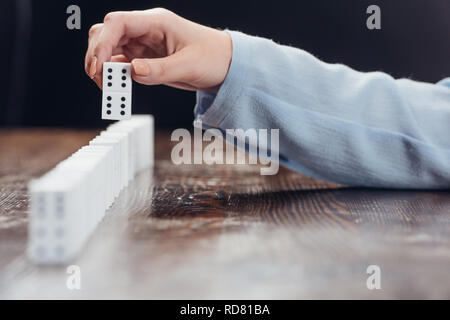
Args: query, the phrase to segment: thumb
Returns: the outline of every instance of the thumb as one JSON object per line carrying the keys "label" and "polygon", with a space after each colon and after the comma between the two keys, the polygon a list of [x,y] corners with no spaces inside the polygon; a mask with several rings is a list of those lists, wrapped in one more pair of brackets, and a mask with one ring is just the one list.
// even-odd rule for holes
{"label": "thumb", "polygon": [[133,59],[132,63],[132,76],[134,80],[140,83],[149,85],[166,84],[176,82],[184,82],[186,77],[189,73],[190,64],[187,60],[185,55],[181,51],[163,58],[145,59]]}

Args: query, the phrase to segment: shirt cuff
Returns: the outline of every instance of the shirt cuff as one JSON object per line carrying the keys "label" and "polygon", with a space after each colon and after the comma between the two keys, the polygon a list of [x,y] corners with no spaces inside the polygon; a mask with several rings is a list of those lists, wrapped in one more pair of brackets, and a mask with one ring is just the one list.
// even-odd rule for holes
{"label": "shirt cuff", "polygon": [[240,32],[225,30],[231,36],[233,49],[232,50],[232,60],[226,77],[217,94],[213,94],[201,91],[197,91],[197,98],[194,110],[195,119],[194,126],[200,121],[209,127],[220,127],[223,121],[230,112],[240,96],[245,85],[248,72],[248,64],[250,60],[251,51],[251,44],[250,46],[251,37]]}

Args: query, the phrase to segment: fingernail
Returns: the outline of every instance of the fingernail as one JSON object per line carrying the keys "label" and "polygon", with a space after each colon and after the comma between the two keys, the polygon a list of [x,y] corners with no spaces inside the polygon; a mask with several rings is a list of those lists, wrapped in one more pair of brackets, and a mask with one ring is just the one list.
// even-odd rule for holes
{"label": "fingernail", "polygon": [[150,69],[148,63],[144,61],[140,60],[134,60],[132,63],[135,73],[139,76],[148,76],[150,72]]}
{"label": "fingernail", "polygon": [[96,71],[97,57],[94,56],[91,63],[89,74],[92,80],[94,78]]}

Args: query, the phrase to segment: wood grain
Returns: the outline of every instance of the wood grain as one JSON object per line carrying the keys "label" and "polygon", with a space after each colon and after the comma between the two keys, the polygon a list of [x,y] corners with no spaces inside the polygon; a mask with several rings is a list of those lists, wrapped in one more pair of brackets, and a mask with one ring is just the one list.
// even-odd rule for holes
{"label": "wood grain", "polygon": [[[156,167],[140,173],[120,195],[79,258],[72,262],[82,269],[82,290],[72,291],[66,288],[66,267],[38,268],[30,264],[25,257],[27,234],[27,213],[28,199],[26,184],[31,178],[41,175],[90,140],[97,131],[82,131],[35,129],[31,130],[0,130],[0,298],[275,298],[370,298],[450,298],[450,193],[446,191],[419,191],[367,189],[333,185],[309,178],[282,168],[277,176],[261,176],[257,165],[173,165],[169,157],[172,143],[167,132],[158,132],[156,140]],[[366,286],[366,268],[372,264],[379,265],[382,271],[381,290],[368,290]]]}

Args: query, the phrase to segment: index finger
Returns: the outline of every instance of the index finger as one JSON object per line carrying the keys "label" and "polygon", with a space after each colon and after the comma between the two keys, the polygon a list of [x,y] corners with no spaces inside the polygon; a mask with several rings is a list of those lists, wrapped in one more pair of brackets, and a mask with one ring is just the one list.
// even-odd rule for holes
{"label": "index finger", "polygon": [[161,16],[161,10],[153,9],[149,10],[143,11],[119,12],[108,13],[105,17],[103,26],[94,45],[92,58],[96,57],[97,61],[96,66],[95,75],[101,74],[104,62],[110,61],[111,57],[123,38],[137,38],[155,31],[160,31],[164,28],[161,22],[165,20]]}

